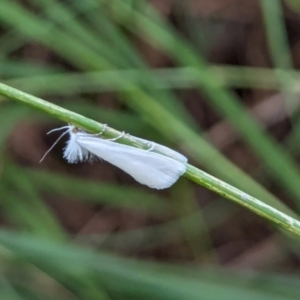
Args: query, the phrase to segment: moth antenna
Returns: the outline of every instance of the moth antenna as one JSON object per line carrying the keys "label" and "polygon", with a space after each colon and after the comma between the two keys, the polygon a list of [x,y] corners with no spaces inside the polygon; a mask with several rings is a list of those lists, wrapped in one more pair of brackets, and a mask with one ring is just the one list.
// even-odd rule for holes
{"label": "moth antenna", "polygon": [[60,130],[69,128],[71,128],[69,127],[73,125],[69,125],[65,126],[53,129],[48,132],[47,131],[47,135],[51,133],[56,131],[60,131]]}
{"label": "moth antenna", "polygon": [[54,131],[60,130],[64,128],[69,128],[68,130],[62,133],[49,149],[48,149],[39,162],[41,163],[48,154],[57,144],[61,139],[63,136],[70,132],[70,131],[74,128],[69,126],[66,126],[56,129],[50,131],[49,133],[53,132]]}

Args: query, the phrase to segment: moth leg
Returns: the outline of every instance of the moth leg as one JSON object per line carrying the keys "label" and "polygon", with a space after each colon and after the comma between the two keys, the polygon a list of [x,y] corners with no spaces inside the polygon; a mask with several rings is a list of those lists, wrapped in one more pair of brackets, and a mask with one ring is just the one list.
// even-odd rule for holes
{"label": "moth leg", "polygon": [[115,141],[125,136],[126,133],[123,131],[120,135],[114,138],[110,139],[107,140],[111,141]]}
{"label": "moth leg", "polygon": [[[145,140],[136,138],[139,139],[137,140],[143,142],[147,142],[147,147],[148,145],[149,149],[144,149],[147,151],[152,151],[154,149],[155,145],[155,144],[156,143]],[[129,134],[125,134],[128,135],[129,139],[133,141],[134,141],[134,137],[133,137]]]}
{"label": "moth leg", "polygon": [[148,145],[150,148],[146,150],[148,151],[149,151],[149,152],[153,150],[155,146],[155,143],[153,142],[149,142]]}
{"label": "moth leg", "polygon": [[100,132],[95,135],[99,136],[102,135],[106,130],[108,126],[107,124],[104,124],[103,128]]}

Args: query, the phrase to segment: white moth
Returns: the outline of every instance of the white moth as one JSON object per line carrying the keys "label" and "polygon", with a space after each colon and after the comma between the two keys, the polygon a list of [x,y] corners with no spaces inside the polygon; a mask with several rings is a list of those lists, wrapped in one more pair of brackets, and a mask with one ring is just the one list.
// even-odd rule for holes
{"label": "white moth", "polygon": [[[148,150],[141,149],[115,142],[116,139],[103,139],[98,135],[90,134],[71,125],[52,130],[51,132],[61,129],[67,129],[46,153],[41,160],[41,162],[48,153],[57,143],[60,138],[68,132],[70,137],[64,150],[63,157],[70,163],[74,163],[93,160],[94,156],[102,159],[118,167],[133,177],[138,182],[146,185],[151,188],[160,189],[164,189],[173,185],[186,171],[186,166],[187,158],[181,154],[162,145],[155,144]],[[150,144],[149,141],[133,137],[136,139]],[[161,154],[151,151],[155,148],[156,151],[163,153]]]}

